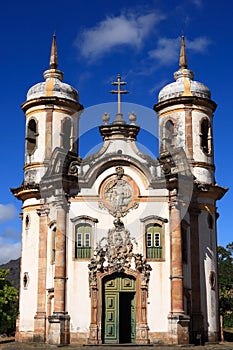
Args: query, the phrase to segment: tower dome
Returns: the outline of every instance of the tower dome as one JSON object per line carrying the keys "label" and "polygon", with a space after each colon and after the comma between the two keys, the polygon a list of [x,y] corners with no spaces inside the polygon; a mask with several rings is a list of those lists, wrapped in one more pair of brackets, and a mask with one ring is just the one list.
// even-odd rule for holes
{"label": "tower dome", "polygon": [[185,96],[193,96],[211,99],[211,94],[209,88],[204,84],[194,80],[193,81],[194,75],[193,71],[187,69],[188,65],[187,64],[187,60],[185,47],[184,36],[182,36],[181,48],[180,53],[179,70],[174,73],[174,78],[176,81],[167,85],[163,88],[161,90],[158,97],[159,102],[161,102],[173,98]]}
{"label": "tower dome", "polygon": [[53,35],[50,60],[50,69],[46,70],[43,75],[45,80],[44,82],[40,82],[33,86],[28,90],[27,97],[27,101],[45,97],[56,97],[60,98],[67,99],[73,102],[79,102],[79,96],[77,90],[70,85],[62,82],[64,76],[63,72],[57,69],[58,65],[57,50],[56,41],[56,37],[57,36]]}

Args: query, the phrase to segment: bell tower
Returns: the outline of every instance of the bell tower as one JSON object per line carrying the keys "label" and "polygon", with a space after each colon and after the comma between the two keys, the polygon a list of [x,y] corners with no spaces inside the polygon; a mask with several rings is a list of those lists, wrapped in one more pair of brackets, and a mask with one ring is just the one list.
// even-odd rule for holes
{"label": "bell tower", "polygon": [[181,43],[179,65],[179,70],[174,73],[175,82],[167,85],[161,90],[159,94],[158,103],[154,106],[154,110],[158,113],[159,123],[159,144],[160,154],[167,150],[171,152],[178,147],[182,147],[184,150],[188,159],[194,175],[199,182],[214,184],[214,165],[213,148],[212,127],[214,112],[216,108],[216,103],[211,100],[211,93],[207,86],[194,80],[194,73],[188,67],[184,37],[182,35]]}
{"label": "bell tower", "polygon": [[[78,156],[78,133],[79,117],[83,107],[79,102],[78,92],[70,85],[62,82],[64,73],[58,69],[58,58],[55,34],[52,41],[50,60],[50,68],[43,73],[44,81],[36,84],[29,89],[26,100],[22,106],[26,120],[24,179],[22,185],[11,190],[15,197],[22,200],[22,238],[20,302],[17,324],[16,337],[17,341],[35,341],[44,342],[48,331],[47,279],[55,274],[51,295],[55,294],[56,302],[54,309],[58,316],[51,326],[56,326],[61,323],[62,342],[69,342],[64,326],[69,320],[65,307],[65,259],[64,255],[66,251],[65,244],[66,212],[60,203],[56,202],[57,206],[53,206],[54,215],[48,215],[52,212],[42,196],[41,181],[50,165],[54,160],[54,151],[59,148],[64,154],[69,153]],[[56,241],[56,268],[52,267],[48,268],[48,260],[47,247]],[[30,312],[34,315],[25,326],[25,320]],[[24,332],[28,326],[31,332]]]}
{"label": "bell tower", "polygon": [[[180,155],[176,158],[176,154],[180,152],[181,156],[186,158],[191,175],[185,186],[178,181],[174,173],[166,173],[166,183],[169,195],[169,213],[171,244],[171,302],[176,308],[172,306],[169,318],[174,323],[174,313],[182,315],[183,311],[190,318],[189,335],[191,342],[197,342],[196,334],[200,335],[204,341],[217,341],[219,329],[218,318],[218,289],[215,282],[217,274],[217,225],[216,221],[218,217],[216,202],[223,197],[227,190],[217,185],[215,181],[215,174],[214,155],[212,130],[213,126],[213,118],[217,103],[211,100],[211,94],[209,88],[203,84],[194,80],[194,74],[188,67],[184,38],[182,35],[179,62],[179,68],[174,74],[175,81],[165,86],[160,92],[158,98],[158,103],[153,106],[158,115],[159,131],[159,144],[160,160],[172,159],[178,164]],[[184,248],[189,251],[189,260],[185,260]],[[179,303],[179,308],[177,313],[177,299]],[[190,192],[190,197],[187,196],[188,188]],[[206,307],[202,306],[206,303]]]}
{"label": "bell tower", "polygon": [[26,134],[25,155],[24,178],[24,183],[30,184],[35,183],[39,183],[46,170],[53,151],[56,147],[60,147],[68,151],[78,152],[78,127],[80,111],[84,108],[79,102],[79,96],[77,91],[71,86],[62,82],[64,74],[58,68],[58,60],[56,39],[55,35],[53,36],[50,59],[50,68],[43,73],[45,81],[37,84],[30,88],[27,94],[27,100],[22,106],[26,119]]}

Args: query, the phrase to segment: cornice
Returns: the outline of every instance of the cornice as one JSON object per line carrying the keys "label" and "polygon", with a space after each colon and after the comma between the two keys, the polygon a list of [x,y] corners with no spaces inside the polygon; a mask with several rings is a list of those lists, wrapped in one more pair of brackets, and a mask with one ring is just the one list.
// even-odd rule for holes
{"label": "cornice", "polygon": [[155,112],[158,112],[163,109],[170,106],[171,105],[177,105],[181,104],[193,106],[191,105],[195,104],[200,105],[206,107],[208,107],[214,112],[217,106],[217,104],[213,101],[205,98],[194,96],[179,96],[181,97],[176,97],[164,100],[155,104],[153,108]]}

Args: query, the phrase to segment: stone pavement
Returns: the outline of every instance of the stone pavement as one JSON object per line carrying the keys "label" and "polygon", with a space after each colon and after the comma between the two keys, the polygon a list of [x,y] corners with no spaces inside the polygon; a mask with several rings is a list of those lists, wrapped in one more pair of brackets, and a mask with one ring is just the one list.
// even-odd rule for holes
{"label": "stone pavement", "polygon": [[146,346],[128,345],[104,345],[96,346],[80,345],[74,346],[76,345],[64,346],[45,345],[39,344],[25,344],[12,342],[5,344],[0,344],[0,350],[17,350],[32,349],[36,350],[57,349],[62,347],[64,349],[88,350],[106,350],[110,348],[112,350],[167,350],[165,349],[172,350],[188,350],[192,349],[199,350],[233,350],[233,343],[226,342],[217,344],[207,344],[204,346],[191,346],[193,345],[185,346],[181,345],[175,346],[150,345]]}

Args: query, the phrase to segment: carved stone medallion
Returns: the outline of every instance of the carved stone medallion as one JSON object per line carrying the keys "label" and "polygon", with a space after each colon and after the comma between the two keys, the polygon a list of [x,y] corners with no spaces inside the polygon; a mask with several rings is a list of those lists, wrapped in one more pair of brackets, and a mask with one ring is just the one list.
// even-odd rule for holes
{"label": "carved stone medallion", "polygon": [[135,200],[136,194],[137,196],[137,191],[135,183],[129,177],[124,175],[124,171],[122,167],[116,167],[116,174],[103,184],[100,193],[102,201],[100,203],[100,208],[104,208],[108,210],[110,214],[114,216],[119,218],[124,216],[128,213],[130,209],[137,208],[139,204]]}

